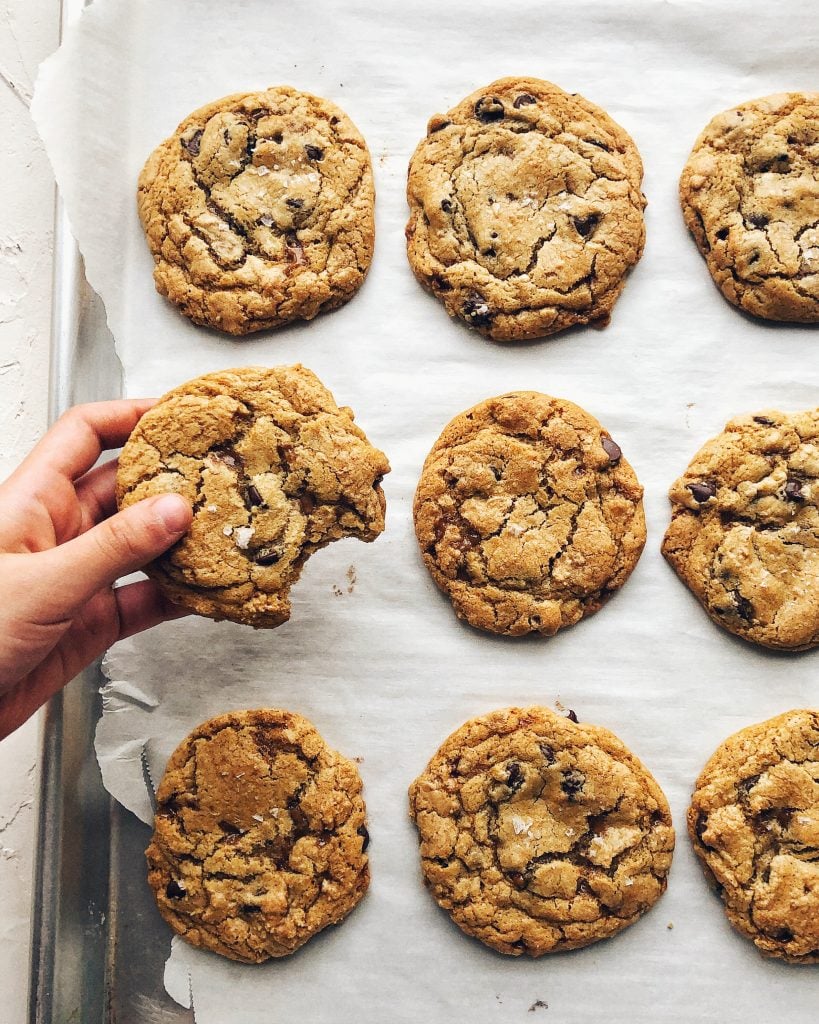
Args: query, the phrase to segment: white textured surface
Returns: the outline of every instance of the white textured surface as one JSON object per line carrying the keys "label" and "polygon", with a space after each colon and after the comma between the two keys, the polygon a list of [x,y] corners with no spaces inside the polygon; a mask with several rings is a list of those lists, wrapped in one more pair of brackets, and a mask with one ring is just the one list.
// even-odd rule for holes
{"label": "white textured surface", "polygon": [[[0,389],[0,477],[4,478],[40,435],[46,424],[54,179],[29,115],[28,104],[38,63],[55,47],[58,38],[59,0],[0,0],[0,125],[3,129],[0,150]],[[0,1019],[5,1024],[22,1024],[26,1017],[27,979],[36,771],[37,729],[36,719],[0,745],[0,995]]]}

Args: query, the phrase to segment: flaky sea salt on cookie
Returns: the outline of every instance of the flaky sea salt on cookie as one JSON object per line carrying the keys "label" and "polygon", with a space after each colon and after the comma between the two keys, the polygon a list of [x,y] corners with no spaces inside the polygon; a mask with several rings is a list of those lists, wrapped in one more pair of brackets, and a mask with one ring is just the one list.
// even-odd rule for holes
{"label": "flaky sea salt on cookie", "polygon": [[162,397],[141,419],[120,454],[116,496],[121,509],[143,498],[169,492],[180,493],[192,502],[194,513],[190,530],[178,543],[144,569],[173,602],[201,615],[263,627],[275,627],[290,618],[289,592],[312,553],[330,542],[348,536],[371,542],[384,530],[385,499],[379,483],[390,467],[385,455],[370,444],[348,407],[338,407],[333,397],[312,372],[299,365],[288,367],[246,367],[209,374],[185,383]]}
{"label": "flaky sea salt on cookie", "polygon": [[663,894],[675,844],[667,800],[652,776],[616,736],[599,726],[578,724],[541,707],[503,709],[468,721],[446,740],[410,788],[410,810],[419,830],[422,865],[427,888],[463,931],[502,953],[534,956],[582,947],[613,935],[637,921]]}
{"label": "flaky sea salt on cookie", "polygon": [[455,417],[444,430],[425,461],[414,499],[415,529],[423,560],[438,587],[448,595],[458,616],[477,628],[513,636],[534,632],[550,635],[597,611],[608,597],[625,583],[640,557],[646,538],[641,485],[617,443],[594,417],[569,401],[534,392],[516,392],[485,400]]}
{"label": "flaky sea salt on cookie", "polygon": [[449,314],[495,340],[510,341],[541,337],[578,324],[605,324],[625,282],[626,273],[640,258],[644,243],[642,164],[633,140],[603,110],[576,94],[569,94],[552,84],[535,78],[509,77],[474,92],[446,114],[433,117],[410,162],[407,192],[410,214],[406,230],[408,259],[417,279],[443,303]]}
{"label": "flaky sea salt on cookie", "polygon": [[324,928],[340,921],[359,903],[369,885],[368,841],[361,781],[356,765],[330,748],[310,722],[297,714],[275,708],[228,713],[199,725],[172,754],[158,791],[154,833],[147,849],[148,880],[163,918],[173,930],[191,944],[243,962],[256,963],[291,953]]}
{"label": "flaky sea salt on cookie", "polygon": [[259,92],[227,96],[194,112],[151,154],[139,177],[138,210],[155,263],[154,278],[157,289],[195,323],[240,335],[310,318],[347,302],[362,284],[371,261],[374,241],[374,191],[370,157],[363,138],[348,116],[331,101],[281,85]]}
{"label": "flaky sea salt on cookie", "polygon": [[750,314],[769,320],[819,323],[819,91],[776,94],[747,102],[714,117],[699,136],[682,173],[679,192],[684,217],[715,282],[728,300]]}

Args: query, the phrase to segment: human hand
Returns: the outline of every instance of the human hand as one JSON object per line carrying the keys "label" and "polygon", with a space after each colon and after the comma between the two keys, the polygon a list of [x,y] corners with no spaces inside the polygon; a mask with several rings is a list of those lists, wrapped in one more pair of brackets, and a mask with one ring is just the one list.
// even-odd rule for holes
{"label": "human hand", "polygon": [[142,567],[179,539],[189,527],[193,513],[185,498],[172,494],[147,499],[117,514],[114,492],[116,460],[92,469],[102,451],[122,446],[141,416],[155,403],[149,400],[92,403],[71,409],[49,430],[21,465],[0,487],[0,739],[11,733],[55,693],[114,642],[186,612],[167,601],[152,581],[142,581],[114,589],[115,580]]}

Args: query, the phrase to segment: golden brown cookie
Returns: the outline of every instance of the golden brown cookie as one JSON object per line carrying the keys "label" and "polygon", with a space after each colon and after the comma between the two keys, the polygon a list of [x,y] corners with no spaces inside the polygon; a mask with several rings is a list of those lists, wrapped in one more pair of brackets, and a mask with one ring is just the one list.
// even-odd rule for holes
{"label": "golden brown cookie", "polygon": [[688,828],[695,851],[711,880],[717,884],[730,923],[766,956],[802,964],[819,963],[819,710],[794,710],[732,734],[716,751],[699,776],[688,814]]}
{"label": "golden brown cookie", "polygon": [[819,645],[819,408],[791,415],[771,410],[730,420],[723,433],[708,442],[669,490],[673,516],[663,542],[663,554],[715,622],[742,638],[767,647],[801,650]]}
{"label": "golden brown cookie", "polygon": [[361,285],[371,260],[374,240],[374,190],[369,153],[363,138],[346,113],[329,101],[282,85],[259,92],[227,96],[194,112],[150,156],[139,178],[138,209],[155,263],[154,277],[157,289],[195,323],[239,335],[315,317],[348,301]]}
{"label": "golden brown cookie", "polygon": [[644,242],[642,163],[632,139],[604,111],[577,94],[567,94],[555,85],[535,78],[510,77],[499,80],[467,97],[445,115],[434,115],[410,162],[407,195],[411,214],[406,228],[409,262],[419,282],[441,300],[448,312],[490,338],[503,341],[542,337],[578,324],[607,324],[612,308],[624,285],[626,272],[641,258]]}
{"label": "golden brown cookie", "polygon": [[483,401],[450,421],[425,461],[414,502],[415,528],[423,559],[436,584],[450,597],[457,615],[479,629],[517,636],[534,631],[550,635],[598,610],[609,595],[627,580],[641,553],[646,537],[640,484],[618,446],[595,419],[573,403],[534,392],[516,392]]}
{"label": "golden brown cookie", "polygon": [[300,715],[276,709],[231,712],[201,724],[181,743],[171,757],[156,795],[155,831],[146,852],[149,882],[164,920],[189,943],[240,961],[255,963],[291,953],[324,928],[343,919],[361,899],[369,885],[368,841],[361,781],[356,765],[328,747],[311,723]]}
{"label": "golden brown cookie", "polygon": [[685,220],[719,288],[731,303],[756,316],[771,320],[819,323],[819,92],[783,93],[752,100],[713,118],[696,141],[680,180],[680,197]]}
{"label": "golden brown cookie", "polygon": [[385,499],[379,482],[390,467],[383,453],[373,447],[354,422],[351,409],[337,406],[331,394],[311,371],[299,365],[273,368],[249,367],[217,372],[189,381],[166,394],[140,421],[120,454],[117,478],[117,502],[122,509],[144,498],[167,492],[181,493],[193,503],[194,517],[187,535],[145,569],[172,601],[203,616],[274,628],[290,617],[289,591],[310,555],[333,540],[349,536],[372,542],[384,529]]}
{"label": "golden brown cookie", "polygon": [[576,723],[541,707],[502,709],[467,722],[446,740],[410,789],[410,811],[419,829],[422,864],[427,888],[462,930],[502,953],[534,956],[581,947],[616,934],[644,914],[664,892],[675,841],[667,800],[652,776],[614,735],[601,727]]}

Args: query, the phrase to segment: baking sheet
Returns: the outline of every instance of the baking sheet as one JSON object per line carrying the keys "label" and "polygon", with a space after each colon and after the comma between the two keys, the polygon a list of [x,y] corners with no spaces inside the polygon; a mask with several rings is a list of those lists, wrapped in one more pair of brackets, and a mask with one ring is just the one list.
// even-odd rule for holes
{"label": "baking sheet", "polygon": [[[344,540],[315,555],[294,592],[292,620],[270,634],[194,618],[164,625],[111,651],[97,748],[107,788],[144,820],[149,812],[140,759],[142,747],[157,779],[172,748],[198,721],[231,708],[278,704],[308,715],[334,746],[361,760],[371,827],[373,888],[352,917],[287,960],[256,968],[230,964],[176,942],[165,973],[168,991],[185,1006],[193,998],[197,1021],[352,1020],[444,1021],[529,1019],[529,1011],[572,1024],[602,1013],[611,1021],[815,1020],[818,972],[767,963],[730,930],[681,835],[666,897],[642,921],[611,942],[536,962],[506,959],[461,936],[422,889],[414,830],[406,818],[406,787],[444,737],[469,716],[512,703],[568,707],[614,730],[655,772],[680,829],[692,781],[717,743],[736,728],[795,706],[816,704],[815,655],[783,655],[755,650],[713,627],[658,554],[669,511],[665,491],[703,441],[739,411],[817,404],[816,329],[755,323],[722,301],[681,221],[675,183],[694,137],[714,113],[756,95],[816,86],[818,20],[811,3],[604,2],[420,3],[275,3],[247,0],[227,6],[201,0],[97,0],[41,73],[33,108],[85,259],[88,278],[104,300],[130,395],[160,392],[196,374],[229,365],[303,362],[317,372],[389,457],[387,532],[372,546]],[[452,322],[414,282],[403,253],[406,163],[432,112],[444,111],[479,85],[513,72],[545,77],[600,104],[633,135],[646,163],[648,245],[605,331],[581,330],[529,345],[499,347]],[[192,109],[222,94],[283,82],[327,96],[349,112],[370,144],[378,192],[376,256],[366,285],[348,307],[312,322],[238,342],[191,326],[156,294],[134,204],[135,179],[148,152]],[[648,546],[631,580],[600,614],[551,639],[512,640],[481,635],[458,623],[425,574],[411,533],[411,498],[424,456],[450,416],[488,395],[523,386],[571,398],[600,418],[618,442],[646,488]]]}

